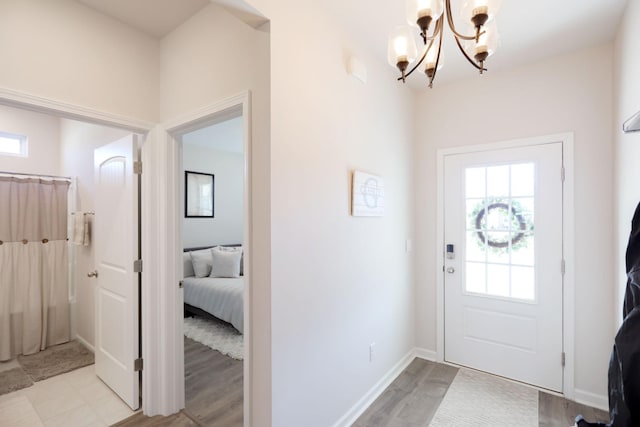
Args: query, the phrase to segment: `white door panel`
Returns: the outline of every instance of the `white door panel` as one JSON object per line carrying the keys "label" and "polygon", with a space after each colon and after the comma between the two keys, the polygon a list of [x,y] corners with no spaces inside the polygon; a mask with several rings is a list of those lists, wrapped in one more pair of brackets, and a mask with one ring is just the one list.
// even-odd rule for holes
{"label": "white door panel", "polygon": [[96,322],[95,368],[97,375],[133,409],[139,408],[139,375],[134,369],[134,361],[139,356],[138,273],[134,272],[133,263],[138,257],[138,192],[137,177],[133,172],[133,163],[137,157],[137,145],[135,136],[131,135],[95,150],[96,205],[94,223],[94,237],[97,277],[95,312]]}
{"label": "white door panel", "polygon": [[445,359],[450,362],[482,370],[556,391],[562,391],[562,183],[561,179],[562,157],[562,143],[527,147],[445,156],[445,243],[454,253],[445,257]]}

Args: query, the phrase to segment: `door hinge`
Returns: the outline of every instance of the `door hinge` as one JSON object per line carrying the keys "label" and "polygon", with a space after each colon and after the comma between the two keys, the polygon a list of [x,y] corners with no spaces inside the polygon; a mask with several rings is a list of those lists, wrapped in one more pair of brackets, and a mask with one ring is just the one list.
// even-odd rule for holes
{"label": "door hinge", "polygon": [[133,264],[133,271],[136,273],[141,273],[143,270],[143,261],[140,259],[136,260],[135,260]]}
{"label": "door hinge", "polygon": [[566,263],[564,259],[562,259],[561,262],[561,273],[564,277],[565,274],[566,268]]}
{"label": "door hinge", "polygon": [[566,361],[566,354],[567,353],[563,352],[561,354],[561,361],[562,367],[565,367]]}
{"label": "door hinge", "polygon": [[140,161],[134,161],[133,166],[133,170],[134,174],[142,174],[142,162]]}
{"label": "door hinge", "polygon": [[563,165],[561,168],[561,181],[564,182],[565,180],[565,168]]}
{"label": "door hinge", "polygon": [[143,369],[143,360],[142,358],[138,358],[134,360],[134,372],[142,371]]}

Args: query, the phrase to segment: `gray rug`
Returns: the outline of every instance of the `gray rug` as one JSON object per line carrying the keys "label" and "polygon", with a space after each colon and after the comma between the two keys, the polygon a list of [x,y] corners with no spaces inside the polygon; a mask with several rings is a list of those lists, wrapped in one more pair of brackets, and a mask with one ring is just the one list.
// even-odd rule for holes
{"label": "gray rug", "polygon": [[431,427],[448,427],[452,426],[467,427],[538,427],[538,393],[535,389],[498,378],[478,371],[461,368],[454,379],[430,424]]}
{"label": "gray rug", "polygon": [[0,372],[0,395],[6,394],[15,391],[32,386],[33,382],[21,367],[17,367],[4,371]]}
{"label": "gray rug", "polygon": [[189,338],[213,349],[236,360],[243,360],[244,353],[243,346],[243,335],[238,332],[234,327],[225,322],[195,317],[184,318],[184,335]]}
{"label": "gray rug", "polygon": [[94,354],[76,340],[48,348],[36,354],[25,356],[18,356],[18,361],[26,373],[34,381],[39,381],[83,367],[94,363]]}

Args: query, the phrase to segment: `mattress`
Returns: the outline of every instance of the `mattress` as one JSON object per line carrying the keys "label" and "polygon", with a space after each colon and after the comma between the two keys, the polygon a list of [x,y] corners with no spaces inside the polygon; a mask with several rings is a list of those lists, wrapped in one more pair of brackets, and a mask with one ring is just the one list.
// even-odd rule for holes
{"label": "mattress", "polygon": [[243,323],[244,319],[243,308],[243,300],[244,286],[243,277],[237,278],[216,278],[206,277],[202,278],[192,277],[186,277],[183,279],[184,289],[184,302],[188,304],[201,309],[220,319],[232,324],[240,333],[243,333]]}

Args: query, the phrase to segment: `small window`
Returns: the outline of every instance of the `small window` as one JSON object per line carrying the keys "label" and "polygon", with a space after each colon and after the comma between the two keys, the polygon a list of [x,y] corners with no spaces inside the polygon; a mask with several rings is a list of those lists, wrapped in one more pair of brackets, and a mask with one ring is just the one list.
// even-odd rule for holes
{"label": "small window", "polygon": [[3,132],[0,132],[0,155],[9,155],[23,157],[27,157],[27,137],[23,135],[20,135]]}

